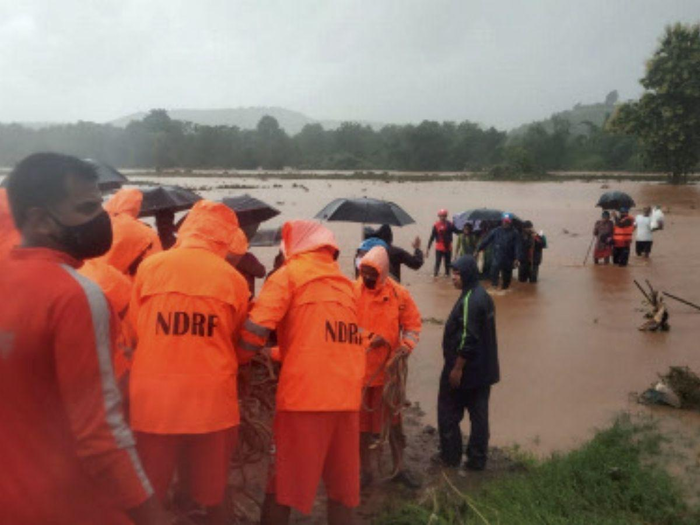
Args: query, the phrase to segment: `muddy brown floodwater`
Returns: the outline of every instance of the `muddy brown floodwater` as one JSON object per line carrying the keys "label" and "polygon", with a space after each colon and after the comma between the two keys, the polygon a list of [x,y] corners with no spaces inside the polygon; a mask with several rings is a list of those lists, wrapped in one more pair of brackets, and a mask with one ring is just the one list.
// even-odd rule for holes
{"label": "muddy brown floodwater", "polygon": [[[687,365],[700,372],[700,313],[669,300],[671,332],[655,334],[638,332],[637,327],[642,322],[641,297],[632,281],[649,279],[656,287],[700,304],[700,186],[675,187],[650,183],[618,182],[505,183],[473,182],[392,183],[353,181],[288,181],[235,179],[236,183],[255,186],[244,190],[217,190],[216,185],[231,184],[232,179],[172,178],[159,181],[213,189],[200,191],[208,199],[247,192],[278,207],[284,213],[265,226],[276,226],[291,218],[310,218],[333,198],[367,196],[396,201],[416,219],[417,224],[395,230],[395,244],[408,248],[412,238],[419,234],[425,244],[438,208],[448,208],[451,213],[482,206],[505,209],[534,222],[536,230],[544,230],[549,242],[537,285],[515,283],[510,291],[495,296],[502,380],[492,391],[491,435],[493,445],[507,446],[516,443],[538,454],[569,449],[591,437],[594,428],[605,425],[619,411],[637,407],[628,394],[643,390],[671,365]],[[639,205],[661,204],[666,211],[666,229],[655,235],[652,257],[648,262],[632,256],[629,268],[583,265],[595,220],[600,216],[594,205],[605,190],[604,185],[630,193]],[[411,359],[408,395],[426,411],[425,423],[435,425],[438,376],[442,365],[440,325],[426,323],[420,344]],[[432,256],[419,272],[404,271],[404,282],[412,292],[424,318],[445,319],[458,295],[446,278],[432,279]],[[328,223],[342,245],[341,266],[350,276],[353,255],[362,233],[360,224]],[[275,249],[254,249],[264,262],[271,263]],[[700,418],[689,413],[688,424],[698,425]]]}

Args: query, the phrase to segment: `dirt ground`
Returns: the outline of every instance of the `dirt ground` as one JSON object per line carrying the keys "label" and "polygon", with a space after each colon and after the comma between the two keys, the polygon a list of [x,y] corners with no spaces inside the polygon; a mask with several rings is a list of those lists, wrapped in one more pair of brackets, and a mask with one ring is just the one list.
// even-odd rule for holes
{"label": "dirt ground", "polygon": [[[630,393],[644,390],[671,365],[685,365],[700,372],[700,312],[669,300],[671,331],[666,333],[641,333],[636,328],[642,322],[641,297],[632,280],[648,280],[656,287],[700,304],[700,185],[677,187],[657,183],[601,181],[596,182],[526,183],[459,182],[400,183],[310,180],[299,182],[251,179],[235,179],[248,189],[217,189],[226,179],[186,179],[179,177],[158,182],[210,188],[200,191],[204,197],[214,198],[247,192],[278,207],[283,214],[264,226],[274,227],[291,218],[310,218],[333,198],[368,196],[395,201],[413,216],[418,224],[395,230],[395,244],[408,248],[416,234],[426,241],[437,210],[444,207],[453,213],[476,207],[491,207],[506,210],[533,221],[537,230],[543,229],[549,241],[537,285],[515,283],[510,291],[495,293],[502,380],[492,391],[491,418],[492,446],[506,448],[515,445],[540,456],[577,447],[622,410],[653,412],[676,439],[683,461],[669,461],[669,468],[684,475],[698,476],[693,462],[700,462],[700,414],[642,407],[631,400]],[[433,254],[419,272],[404,271],[404,282],[414,296],[424,318],[435,320],[425,324],[420,345],[411,357],[408,396],[425,414],[407,422],[409,466],[420,473],[428,472],[427,459],[436,449],[435,435],[424,432],[425,425],[436,426],[437,383],[441,364],[441,325],[459,294],[444,277],[432,278]],[[666,212],[666,230],[655,234],[652,256],[647,262],[632,255],[628,268],[594,266],[590,259],[583,265],[598,211],[594,206],[601,193],[617,189],[629,192],[639,205],[634,214],[644,205],[660,204]],[[341,266],[350,276],[354,252],[362,234],[360,224],[328,223],[342,245]],[[366,518],[389,497],[417,497],[387,483],[380,491],[365,495],[359,515]],[[263,262],[270,263],[276,251],[272,248],[253,249]],[[310,518],[295,517],[296,523],[321,523],[321,509]]]}

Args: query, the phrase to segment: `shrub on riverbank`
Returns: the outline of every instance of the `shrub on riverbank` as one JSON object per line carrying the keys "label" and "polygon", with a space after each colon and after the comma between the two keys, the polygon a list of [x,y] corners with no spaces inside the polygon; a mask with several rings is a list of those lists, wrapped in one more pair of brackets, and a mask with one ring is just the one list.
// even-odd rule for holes
{"label": "shrub on riverbank", "polygon": [[460,486],[460,477],[448,472],[436,487],[429,489],[422,503],[410,503],[396,506],[375,521],[379,525],[418,524],[541,524],[616,524],[625,523],[688,524],[700,522],[700,513],[687,507],[676,482],[652,460],[659,457],[662,437],[652,426],[632,422],[627,418],[621,418],[609,428],[600,432],[581,448],[564,455],[555,455],[517,474],[509,474],[487,483],[476,494],[466,494]]}

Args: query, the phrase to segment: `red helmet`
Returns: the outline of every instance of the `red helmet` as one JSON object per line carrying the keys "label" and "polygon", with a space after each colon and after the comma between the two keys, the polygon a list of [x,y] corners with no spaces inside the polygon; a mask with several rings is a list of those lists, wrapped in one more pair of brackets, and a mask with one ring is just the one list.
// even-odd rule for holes
{"label": "red helmet", "polygon": [[447,217],[448,215],[448,211],[445,209],[440,209],[438,212],[438,217]]}

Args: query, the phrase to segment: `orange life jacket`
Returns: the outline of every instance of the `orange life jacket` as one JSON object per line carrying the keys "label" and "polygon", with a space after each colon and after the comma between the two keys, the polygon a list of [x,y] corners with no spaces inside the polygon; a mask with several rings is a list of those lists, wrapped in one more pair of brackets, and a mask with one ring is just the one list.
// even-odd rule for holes
{"label": "orange life jacket", "polygon": [[356,411],[360,409],[362,381],[365,369],[365,358],[357,321],[356,304],[352,284],[341,272],[335,258],[338,249],[331,232],[314,221],[293,221],[285,224],[282,232],[283,248],[286,258],[285,264],[266,281],[244,327],[242,348],[252,350],[261,349],[269,333],[276,328],[282,365],[277,394],[277,409],[284,411]]}
{"label": "orange life jacket", "polygon": [[389,261],[386,250],[382,247],[374,247],[360,260],[360,267],[367,265],[378,271],[380,277],[375,289],[369,289],[364,285],[361,276],[354,284],[358,308],[358,322],[362,330],[364,348],[369,347],[373,340],[382,344],[372,346],[366,353],[366,369],[364,382],[365,386],[379,386],[385,384],[384,367],[389,358],[402,346],[412,351],[418,341],[422,325],[419,311],[408,290],[388,277]]}
{"label": "orange life jacket", "polygon": [[245,280],[224,258],[238,228],[235,213],[224,205],[202,200],[197,203],[188,216],[180,231],[178,247],[148,258],[138,270],[129,313],[135,321],[138,343],[134,356],[130,388],[132,427],[140,431],[163,434],[195,434],[213,432],[237,425],[239,421],[237,386],[238,361],[234,345],[246,316],[249,293]]}
{"label": "orange life jacket", "polygon": [[631,217],[627,216],[616,221],[613,231],[613,243],[615,247],[627,247],[631,245],[634,232],[634,221]]}

